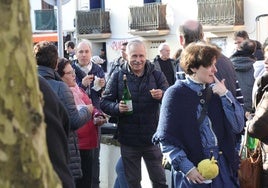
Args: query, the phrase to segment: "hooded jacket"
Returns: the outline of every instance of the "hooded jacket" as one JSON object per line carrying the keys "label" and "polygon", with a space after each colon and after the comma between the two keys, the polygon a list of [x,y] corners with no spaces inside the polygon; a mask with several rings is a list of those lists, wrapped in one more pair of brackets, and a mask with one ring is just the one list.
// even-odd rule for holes
{"label": "hooded jacket", "polygon": [[247,111],[251,112],[252,110],[252,90],[254,83],[255,80],[254,75],[254,69],[253,65],[255,61],[255,59],[254,59],[249,56],[232,56],[231,59],[232,63],[233,63],[237,78],[239,82],[241,89],[242,94],[244,98],[244,110]]}

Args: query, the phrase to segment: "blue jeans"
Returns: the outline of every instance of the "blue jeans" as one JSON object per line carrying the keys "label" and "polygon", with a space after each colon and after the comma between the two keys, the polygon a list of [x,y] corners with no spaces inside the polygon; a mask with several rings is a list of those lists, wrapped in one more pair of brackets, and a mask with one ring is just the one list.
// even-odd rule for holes
{"label": "blue jeans", "polygon": [[117,176],[117,177],[114,184],[114,188],[128,188],[127,180],[126,179],[125,172],[123,164],[122,158],[120,157],[116,165],[115,172],[116,170]]}

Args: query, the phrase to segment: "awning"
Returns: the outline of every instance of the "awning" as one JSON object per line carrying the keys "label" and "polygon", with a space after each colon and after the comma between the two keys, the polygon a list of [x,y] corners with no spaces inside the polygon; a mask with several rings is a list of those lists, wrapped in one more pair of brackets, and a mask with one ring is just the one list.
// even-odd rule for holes
{"label": "awning", "polygon": [[41,33],[37,34],[33,34],[32,36],[33,40],[33,43],[36,43],[42,41],[58,42],[58,34],[56,33]]}

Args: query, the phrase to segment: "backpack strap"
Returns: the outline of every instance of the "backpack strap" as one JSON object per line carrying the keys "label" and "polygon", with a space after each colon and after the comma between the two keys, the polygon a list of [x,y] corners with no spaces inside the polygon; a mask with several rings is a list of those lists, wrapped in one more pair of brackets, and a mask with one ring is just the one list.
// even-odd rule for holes
{"label": "backpack strap", "polygon": [[156,70],[155,69],[152,73],[156,82],[157,88],[159,88],[159,84],[160,86],[159,81],[161,77],[162,72]]}

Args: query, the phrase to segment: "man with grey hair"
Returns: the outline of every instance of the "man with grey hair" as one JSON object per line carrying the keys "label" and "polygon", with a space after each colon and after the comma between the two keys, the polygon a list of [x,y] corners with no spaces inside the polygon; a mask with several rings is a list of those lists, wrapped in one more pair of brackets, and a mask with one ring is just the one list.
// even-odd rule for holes
{"label": "man with grey hair", "polygon": [[[108,81],[101,100],[101,108],[106,114],[118,117],[118,140],[120,144],[122,159],[126,177],[129,188],[141,188],[141,159],[144,159],[153,187],[162,188],[167,188],[164,170],[161,164],[162,156],[160,148],[152,143],[152,137],[157,127],[161,100],[165,91],[168,87],[168,83],[163,73],[155,69],[153,64],[146,60],[146,48],[143,42],[139,40],[129,41],[126,50],[128,63],[123,63],[119,70],[113,73]],[[132,97],[133,110],[133,114],[128,114],[128,107],[122,99],[123,89],[124,83],[123,76],[126,75],[128,87]]]}
{"label": "man with grey hair", "polygon": [[[100,109],[100,99],[102,92],[102,88],[104,88],[105,84],[105,75],[103,69],[98,65],[92,62],[91,63],[92,51],[91,41],[84,39],[77,44],[76,51],[77,60],[73,61],[72,63],[72,67],[74,68],[76,75],[76,80],[79,86],[83,88],[89,95],[92,101],[94,107]],[[100,140],[101,130],[99,126],[98,128],[99,140],[98,146],[94,151],[94,158],[95,162],[93,164],[93,172],[95,172],[91,175],[93,176],[92,183],[92,188],[98,188],[100,182],[99,178],[100,166],[99,158],[100,148]],[[96,84],[101,87],[98,88],[100,89],[94,89],[97,88],[93,86]],[[87,156],[82,156],[83,154],[81,151],[81,157],[89,157]]]}
{"label": "man with grey hair", "polygon": [[102,89],[105,85],[105,75],[103,69],[99,66],[91,61],[92,55],[92,48],[91,43],[89,40],[83,39],[78,44],[76,48],[76,52],[77,60],[73,61],[72,65],[76,72],[76,80],[79,86],[88,91],[88,95],[89,94],[94,106],[98,108],[99,108],[99,101],[101,96],[102,90],[95,91],[93,87],[95,79],[98,78],[99,85],[100,85]]}
{"label": "man with grey hair", "polygon": [[176,80],[176,64],[175,60],[171,59],[170,56],[170,48],[169,44],[165,42],[166,43],[161,43],[158,48],[158,53],[160,54],[156,56],[153,62],[155,66],[156,70],[162,71],[166,77],[168,82],[170,86],[174,84]]}

